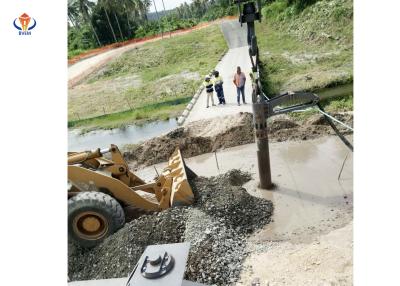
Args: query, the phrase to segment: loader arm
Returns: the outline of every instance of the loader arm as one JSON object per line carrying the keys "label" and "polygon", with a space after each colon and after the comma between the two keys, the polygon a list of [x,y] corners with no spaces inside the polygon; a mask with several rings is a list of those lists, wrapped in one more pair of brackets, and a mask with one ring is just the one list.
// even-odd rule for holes
{"label": "loader arm", "polygon": [[68,166],[68,177],[72,183],[77,189],[82,190],[90,190],[105,191],[106,193],[110,193],[118,200],[123,202],[127,205],[134,206],[145,210],[152,211],[160,211],[159,205],[143,198],[123,182],[117,179],[98,172],[93,171],[79,166]]}
{"label": "loader arm", "polygon": [[[166,209],[173,206],[180,205],[190,205],[194,199],[193,193],[188,181],[185,162],[178,147],[170,157],[167,166],[154,182],[147,183],[130,171],[128,165],[120,151],[116,145],[111,145],[111,148],[101,149],[97,149],[93,151],[75,152],[69,153],[68,160],[68,178],[72,185],[70,196],[75,194],[80,191],[89,191],[91,190],[104,192],[110,194],[118,200],[129,206],[134,206],[141,209],[149,211],[156,211]],[[154,195],[158,204],[141,196],[138,191],[150,193]],[[102,156],[107,153],[111,153],[111,159],[107,159]]]}

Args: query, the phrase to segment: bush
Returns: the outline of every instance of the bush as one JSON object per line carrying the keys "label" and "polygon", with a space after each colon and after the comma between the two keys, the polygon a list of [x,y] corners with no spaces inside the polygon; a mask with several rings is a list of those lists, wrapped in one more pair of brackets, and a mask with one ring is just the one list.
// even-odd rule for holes
{"label": "bush", "polygon": [[288,4],[287,0],[278,0],[278,1],[271,3],[273,4],[266,5],[266,6],[262,8],[261,12],[263,17],[268,20],[275,20],[281,13],[285,11],[288,6]]}
{"label": "bush", "polygon": [[68,32],[68,46],[69,50],[83,49],[83,50],[92,48],[96,46],[95,38],[91,29],[87,26],[84,26],[79,28],[73,27],[69,27]]}
{"label": "bush", "polygon": [[[212,9],[208,9],[201,19],[203,21],[211,21],[225,16],[230,14],[227,14],[228,10],[220,6],[217,6]],[[231,10],[228,11],[231,12]]]}
{"label": "bush", "polygon": [[319,0],[288,0],[288,4],[295,7],[299,12],[308,6],[313,4]]}

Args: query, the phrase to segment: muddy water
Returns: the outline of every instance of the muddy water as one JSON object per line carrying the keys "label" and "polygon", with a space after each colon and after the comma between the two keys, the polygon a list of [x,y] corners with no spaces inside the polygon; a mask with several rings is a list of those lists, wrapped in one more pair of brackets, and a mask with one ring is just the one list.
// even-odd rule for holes
{"label": "muddy water", "polygon": [[[123,129],[103,130],[92,131],[83,135],[79,134],[79,130],[72,130],[68,132],[68,150],[72,151],[89,150],[110,145],[111,143],[117,145],[132,144],[155,137],[170,131],[178,126],[175,119],[171,119],[168,121],[161,121],[145,124],[141,126],[133,125]],[[319,95],[321,99],[324,99],[353,94],[353,83],[348,84],[332,88],[328,88],[315,91],[315,93]]]}
{"label": "muddy water", "polygon": [[322,99],[325,99],[342,96],[353,95],[353,83],[348,83],[350,84],[346,84],[335,87],[321,89],[314,92]]}
{"label": "muddy water", "polygon": [[[270,241],[310,239],[313,235],[340,227],[352,220],[353,166],[352,152],[335,136],[326,136],[317,139],[304,141],[290,141],[270,144],[270,151],[272,175],[272,179],[277,188],[271,191],[257,189],[258,170],[255,144],[244,145],[222,150],[216,153],[209,153],[186,159],[187,165],[196,173],[201,176],[213,176],[224,173],[233,168],[252,173],[254,179],[244,186],[249,193],[255,196],[265,198],[273,202],[274,208],[273,221],[257,235],[256,239]],[[151,180],[155,174],[154,167],[160,171],[166,164],[162,163],[137,171],[137,175],[146,180]]]}
{"label": "muddy water", "polygon": [[68,150],[71,151],[92,150],[92,149],[105,147],[114,144],[121,146],[125,144],[134,144],[168,132],[177,127],[177,123],[175,119],[171,119],[167,121],[160,121],[146,124],[141,126],[133,125],[127,127],[123,129],[99,130],[94,131],[81,135],[79,130],[72,130],[68,132]]}

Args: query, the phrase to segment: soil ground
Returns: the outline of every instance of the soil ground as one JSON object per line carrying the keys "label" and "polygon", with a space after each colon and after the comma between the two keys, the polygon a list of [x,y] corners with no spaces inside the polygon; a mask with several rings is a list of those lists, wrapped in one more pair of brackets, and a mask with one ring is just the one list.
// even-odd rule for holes
{"label": "soil ground", "polygon": [[237,285],[251,285],[251,282],[258,278],[261,285],[275,286],[280,285],[295,285],[299,286],[312,285],[352,285],[353,255],[352,256],[353,240],[353,221],[345,226],[318,237],[311,242],[305,243],[294,243],[289,241],[279,242],[271,242],[261,244],[255,240],[248,244],[254,249],[251,255],[244,265],[246,271],[242,273],[241,280]]}
{"label": "soil ground", "polygon": [[[176,147],[179,147],[184,157],[186,158],[223,149],[254,142],[254,137],[252,123],[252,114],[248,113],[237,113],[239,114],[201,120],[190,123],[183,127],[178,128],[165,135],[153,138],[137,145],[125,145],[123,148],[125,157],[131,167],[135,169],[167,161],[170,155],[174,151]],[[270,142],[280,142],[290,140],[305,140],[319,137],[325,135],[334,134],[333,130],[325,121],[322,115],[317,114],[304,119],[294,119],[287,116],[277,116],[270,119],[268,127]],[[353,120],[352,112],[344,112],[340,113],[332,113],[334,117],[351,125]],[[345,134],[349,134],[345,128],[337,126]]]}
{"label": "soil ground", "polygon": [[[170,209],[159,214],[145,215],[134,220],[93,250],[86,251],[69,245],[69,279],[74,280],[124,277],[132,268],[146,245],[151,244],[190,241],[192,246],[185,278],[210,285],[248,285],[256,279],[263,285],[352,285],[352,158],[342,161],[349,152],[336,137],[320,133],[321,138],[302,141],[301,127],[280,120],[276,124],[290,128],[271,128],[283,142],[270,143],[271,160],[274,164],[273,181],[279,185],[278,191],[257,190],[254,143],[218,151],[219,170],[212,167],[209,162],[216,163],[212,153],[186,159],[187,164],[201,177],[191,183],[197,200],[193,206]],[[194,125],[190,131],[186,131],[188,135],[209,136],[214,139],[226,129],[202,122]],[[238,126],[248,115],[242,114],[235,120],[230,118],[224,119]],[[318,118],[308,119],[305,128],[323,123]],[[343,163],[343,173],[339,181],[337,175]],[[223,174],[215,177],[207,177],[217,173]],[[136,174],[145,179],[139,170]],[[293,135],[288,137],[285,129]],[[178,136],[179,131],[169,135]],[[349,112],[347,122],[351,121]],[[231,169],[239,168],[245,172]]]}
{"label": "soil ground", "polygon": [[[190,123],[167,134],[133,146],[125,146],[124,154],[131,166],[136,169],[165,161],[176,147],[180,147],[189,166],[203,176],[194,183],[194,190],[198,199],[194,206],[170,209],[156,215],[147,215],[128,223],[124,228],[91,251],[86,251],[70,246],[69,257],[69,273],[71,280],[126,276],[146,244],[189,241],[193,244],[185,278],[211,285],[247,285],[256,280],[262,285],[352,285],[352,217],[353,213],[352,164],[352,154],[333,136],[333,132],[320,115],[294,119],[284,116],[272,118],[269,122],[270,151],[271,159],[274,164],[273,179],[278,188],[272,191],[257,190],[258,175],[257,171],[254,138],[251,125],[251,113],[204,119],[209,111],[201,107],[198,118],[203,120]],[[270,29],[265,37],[260,37],[261,58],[269,65],[263,68],[273,75],[268,79],[274,91],[311,89],[352,81],[352,54],[351,27],[352,14],[347,16],[346,30],[336,31],[324,20],[331,20],[338,15],[325,15],[326,11],[337,11],[323,6],[352,2],[347,0],[318,1],[314,11],[306,10],[298,22],[300,29],[285,26],[290,31],[318,33],[312,46],[310,40],[302,43],[288,32],[284,36],[271,26],[257,25],[259,35]],[[340,120],[352,125],[353,112],[330,113]],[[314,15],[317,19],[317,28],[302,20]],[[336,37],[336,32],[346,36],[343,40]],[[220,115],[216,106],[212,113],[216,116]],[[352,13],[352,6],[344,10]],[[305,35],[298,35],[302,40]]]}

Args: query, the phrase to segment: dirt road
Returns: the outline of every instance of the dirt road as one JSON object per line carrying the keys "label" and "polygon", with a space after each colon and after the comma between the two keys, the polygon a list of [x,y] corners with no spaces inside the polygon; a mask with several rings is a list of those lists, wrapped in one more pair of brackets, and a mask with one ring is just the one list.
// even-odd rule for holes
{"label": "dirt road", "polygon": [[[245,23],[242,28],[236,20],[232,21],[225,21],[221,23],[221,28],[228,45],[229,49],[228,51],[216,67],[223,79],[224,83],[224,92],[227,105],[213,106],[206,108],[206,101],[207,99],[205,90],[201,93],[199,98],[193,107],[185,121],[185,124],[197,120],[233,114],[240,112],[252,112],[251,101],[251,85],[249,75],[250,70],[251,72],[251,65],[248,53],[248,49],[246,37],[247,29]],[[233,77],[237,66],[240,66],[242,70],[246,75],[247,79],[245,89],[246,100],[248,104],[244,105],[238,106],[236,100],[236,88],[233,83]],[[214,100],[217,105],[218,103],[217,98],[214,92]]]}
{"label": "dirt road", "polygon": [[[128,45],[113,49],[97,55],[87,58],[76,63],[68,67],[68,85],[71,87],[78,83],[81,80],[94,71],[98,69],[108,62],[112,59],[119,56],[123,53],[141,45],[151,42],[157,41],[163,39],[159,37],[136,43],[133,43]],[[193,29],[189,29],[184,31],[174,32],[171,36],[173,37],[189,33],[196,29],[196,30],[204,28],[209,26],[210,23],[206,25],[202,25]],[[168,35],[164,37],[169,37]]]}

